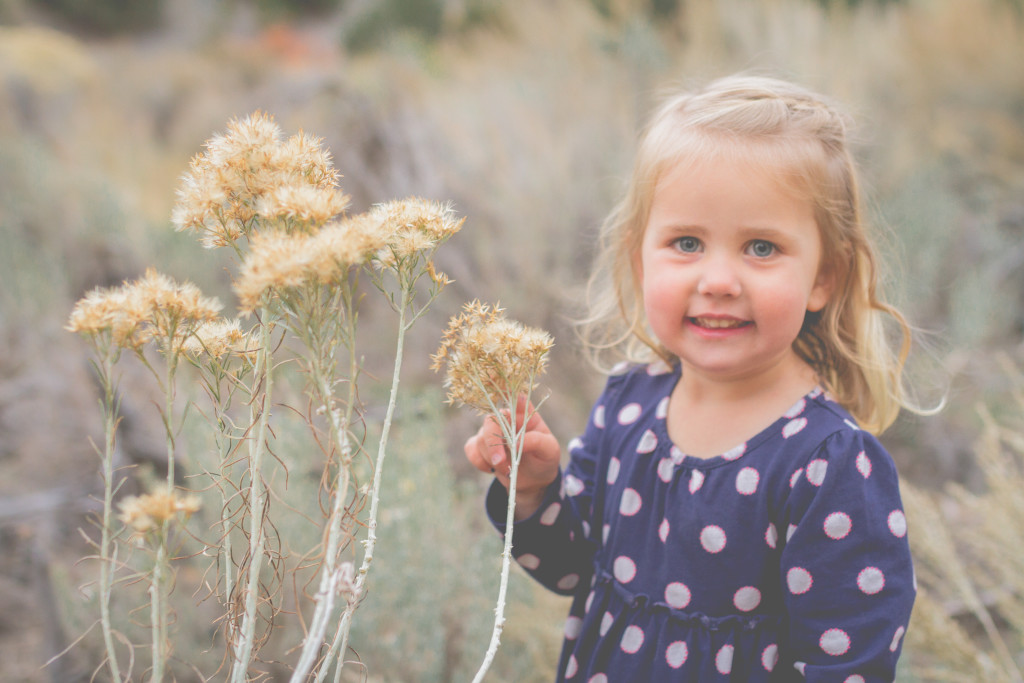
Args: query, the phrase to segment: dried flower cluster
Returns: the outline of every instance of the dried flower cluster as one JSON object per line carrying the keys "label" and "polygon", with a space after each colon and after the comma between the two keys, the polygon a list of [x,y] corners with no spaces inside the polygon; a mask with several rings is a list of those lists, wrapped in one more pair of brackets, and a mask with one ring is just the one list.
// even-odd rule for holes
{"label": "dried flower cluster", "polygon": [[376,205],[369,214],[386,226],[391,235],[388,244],[388,248],[379,255],[380,264],[393,268],[396,263],[418,252],[425,252],[442,243],[460,230],[465,219],[457,219],[451,204],[435,202],[418,198],[402,199]]}
{"label": "dried flower cluster", "polygon": [[183,351],[194,357],[206,354],[213,358],[221,358],[228,354],[249,355],[253,354],[257,351],[258,341],[253,339],[251,335],[242,331],[240,321],[236,319],[229,320],[223,319],[218,319],[198,325],[193,334],[184,342]]}
{"label": "dried flower cluster", "polygon": [[199,498],[193,495],[181,496],[177,492],[171,493],[163,491],[134,496],[130,496],[120,503],[121,513],[119,517],[122,522],[137,532],[144,534],[157,529],[180,513],[188,517],[200,509]]}
{"label": "dried flower cluster", "polygon": [[177,352],[198,325],[216,318],[222,305],[215,299],[203,297],[199,289],[191,283],[180,284],[152,269],[148,269],[143,278],[116,288],[98,288],[90,292],[75,305],[66,328],[70,331],[89,336],[109,333],[116,347],[137,349],[155,338],[169,344],[172,352]]}
{"label": "dried flower cluster", "polygon": [[449,403],[467,405],[485,413],[493,412],[496,406],[507,405],[521,394],[534,390],[536,378],[545,370],[548,352],[553,344],[552,338],[544,331],[528,327],[504,317],[504,310],[498,307],[492,308],[475,300],[463,306],[463,311],[451,319],[439,349],[432,359],[432,368],[436,371],[447,366],[445,384]]}
{"label": "dried flower cluster", "polygon": [[285,140],[279,127],[269,115],[257,112],[243,119],[229,121],[226,134],[216,136],[206,142],[206,151],[192,159],[178,191],[178,200],[171,219],[178,230],[195,230],[206,247],[228,246],[251,233],[254,219],[297,218],[305,224],[323,224],[342,212],[350,200],[337,187],[338,174],[328,152],[321,147],[322,140],[300,132]]}
{"label": "dried flower cluster", "polygon": [[[430,251],[461,228],[463,221],[455,219],[453,210],[447,205],[417,198],[410,198],[376,206],[366,213],[332,222],[309,232],[287,232],[274,230],[252,234],[250,250],[242,264],[235,288],[243,312],[250,312],[258,307],[263,296],[270,291],[282,291],[312,283],[328,285],[340,281],[350,267],[362,264],[372,259],[390,266],[417,251]],[[443,285],[448,279],[433,270],[432,264],[429,269],[432,277]]]}

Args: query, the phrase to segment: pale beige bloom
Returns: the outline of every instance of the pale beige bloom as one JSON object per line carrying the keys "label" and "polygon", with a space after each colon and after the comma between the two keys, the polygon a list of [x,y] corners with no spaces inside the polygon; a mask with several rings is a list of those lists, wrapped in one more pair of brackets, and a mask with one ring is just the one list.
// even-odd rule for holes
{"label": "pale beige bloom", "polygon": [[350,198],[336,188],[301,184],[288,184],[271,188],[257,202],[257,212],[261,217],[269,219],[283,217],[319,224],[324,223],[342,213],[348,205]]}
{"label": "pale beige bloom", "polygon": [[195,330],[184,342],[182,350],[196,358],[204,353],[214,358],[220,358],[230,353],[245,355],[254,353],[257,349],[257,342],[248,334],[241,329],[241,322],[237,319],[228,320],[224,319],[218,319],[213,321],[202,323]]}
{"label": "pale beige bloom", "polygon": [[349,199],[337,189],[338,174],[333,168],[329,152],[321,148],[322,139],[300,133],[283,141],[280,128],[269,115],[257,112],[244,119],[229,121],[226,134],[214,136],[205,144],[206,151],[192,159],[178,191],[178,200],[172,212],[172,220],[177,230],[191,230],[199,233],[201,242],[208,247],[226,246],[236,242],[253,231],[257,215],[266,218],[287,217],[309,222],[322,223],[341,213],[347,205]]}
{"label": "pale beige bloom", "polygon": [[474,301],[465,305],[462,312],[451,319],[438,351],[432,358],[432,368],[436,371],[446,366],[445,386],[448,392],[447,402],[467,405],[487,414],[535,388],[536,378],[546,370],[547,355],[554,341],[546,332],[504,318],[504,309]]}
{"label": "pale beige bloom", "polygon": [[233,286],[239,299],[241,310],[247,314],[259,307],[263,295],[271,291],[297,287],[310,279],[316,255],[311,246],[313,237],[304,233],[286,233],[282,231],[271,231],[252,235],[250,250],[241,265],[238,277]]}
{"label": "pale beige bloom", "polygon": [[152,326],[152,336],[170,345],[170,350],[176,353],[199,324],[216,319],[222,306],[217,299],[204,297],[198,287],[191,283],[179,283],[149,267],[142,278],[126,287],[130,297],[135,299],[137,305],[148,311],[148,324]]}
{"label": "pale beige bloom", "polygon": [[200,509],[200,502],[197,496],[192,495],[182,496],[176,491],[172,493],[162,491],[135,496],[130,496],[119,504],[121,511],[119,518],[124,524],[139,533],[146,533],[159,529],[165,522],[175,518],[179,513],[189,517]]}
{"label": "pale beige bloom", "polygon": [[390,236],[387,241],[387,248],[382,250],[377,259],[385,266],[393,267],[399,262],[417,253],[425,252],[434,248],[448,239],[460,230],[465,220],[456,218],[454,210],[450,203],[443,203],[415,197],[378,204],[371,209],[370,215],[381,221],[383,228]]}
{"label": "pale beige bloom", "polygon": [[122,348],[138,348],[148,341],[150,335],[148,327],[149,311],[145,303],[125,286],[114,288],[97,288],[89,292],[75,304],[66,327],[67,330],[86,336],[109,333],[111,342],[116,346]]}

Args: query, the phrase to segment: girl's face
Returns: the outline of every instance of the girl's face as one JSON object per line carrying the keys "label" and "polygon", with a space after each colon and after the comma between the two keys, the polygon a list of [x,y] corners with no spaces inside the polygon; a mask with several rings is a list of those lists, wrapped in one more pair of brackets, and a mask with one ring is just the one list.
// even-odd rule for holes
{"label": "girl's face", "polygon": [[831,289],[828,274],[820,272],[821,241],[810,201],[790,193],[764,168],[727,155],[692,163],[681,163],[667,170],[656,187],[638,259],[646,317],[653,332],[663,346],[682,360],[685,375],[719,381],[772,379],[772,373],[807,367],[791,347],[800,332],[807,311],[820,311],[827,303]]}

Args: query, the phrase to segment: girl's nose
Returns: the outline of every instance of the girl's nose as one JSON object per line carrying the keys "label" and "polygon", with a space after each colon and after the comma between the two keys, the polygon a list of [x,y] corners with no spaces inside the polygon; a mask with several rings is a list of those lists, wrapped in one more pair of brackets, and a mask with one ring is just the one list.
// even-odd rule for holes
{"label": "girl's nose", "polygon": [[699,294],[709,296],[736,297],[741,293],[740,282],[734,265],[723,258],[706,257],[703,261],[703,267],[697,289]]}

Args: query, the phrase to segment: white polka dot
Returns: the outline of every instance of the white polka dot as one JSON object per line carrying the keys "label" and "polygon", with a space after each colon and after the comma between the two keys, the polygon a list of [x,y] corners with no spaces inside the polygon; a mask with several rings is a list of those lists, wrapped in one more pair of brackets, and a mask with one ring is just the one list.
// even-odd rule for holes
{"label": "white polka dot", "polygon": [[685,641],[675,641],[667,647],[665,655],[667,664],[674,669],[680,668],[686,661],[688,657],[688,647]]}
{"label": "white polka dot", "polygon": [[762,651],[761,660],[763,668],[768,671],[771,672],[777,664],[779,656],[778,651],[778,646],[775,644],[770,644]]}
{"label": "white polka dot", "polygon": [[669,457],[671,457],[674,463],[678,465],[682,463],[685,459],[685,455],[678,447],[673,444],[670,449]]}
{"label": "white polka dot", "polygon": [[689,485],[689,490],[691,494],[700,489],[705,479],[705,476],[703,472],[699,470],[693,470],[691,474]]}
{"label": "white polka dot", "polygon": [[663,543],[667,541],[670,529],[670,525],[667,518],[663,518],[663,519],[659,527],[658,533],[659,537]]}
{"label": "white polka dot", "polygon": [[802,594],[807,592],[811,587],[813,583],[813,578],[809,571],[801,567],[793,567],[787,573],[786,579],[788,588],[792,594]]}
{"label": "white polka dot", "polygon": [[802,675],[806,675],[805,674],[806,663],[797,661],[793,665],[796,670]]}
{"label": "white polka dot", "polygon": [[585,601],[584,610],[586,614],[590,611],[595,595],[594,591],[591,591],[588,595],[587,600]]}
{"label": "white polka dot", "polygon": [[614,457],[610,459],[607,472],[606,480],[609,485],[613,485],[617,480],[620,470],[621,462],[618,458]]}
{"label": "white polka dot", "polygon": [[710,553],[717,553],[724,549],[727,539],[724,531],[721,527],[714,525],[709,525],[702,530],[700,536],[700,541],[704,549]]}
{"label": "white polka dot", "polygon": [[756,492],[759,481],[759,474],[757,470],[751,467],[744,467],[738,474],[736,480],[736,489],[742,495],[751,495]]}
{"label": "white polka dot", "polygon": [[614,622],[614,616],[609,612],[605,612],[602,618],[599,628],[599,635],[603,637],[607,634]]}
{"label": "white polka dot", "polygon": [[802,431],[807,426],[807,418],[803,417],[799,417],[789,421],[783,428],[782,432],[783,438],[788,438]]}
{"label": "white polka dot", "polygon": [[589,680],[588,678],[588,683],[608,683],[608,679],[605,673],[599,673],[592,676]]}
{"label": "white polka dot", "polygon": [[566,474],[563,480],[564,493],[569,496],[576,496],[583,492],[585,486],[582,480],[571,474]]}
{"label": "white polka dot", "polygon": [[685,584],[680,582],[674,582],[667,585],[665,592],[665,600],[668,605],[676,609],[684,609],[689,603],[691,599],[691,592]]}
{"label": "white polka dot", "polygon": [[540,565],[540,558],[534,554],[526,553],[516,558],[519,565],[528,570],[536,570]]}
{"label": "white polka dot", "polygon": [[600,428],[604,428],[606,424],[605,413],[605,408],[602,404],[596,408],[594,412],[593,421],[596,427]]}
{"label": "white polka dot", "polygon": [[796,417],[801,414],[804,410],[806,406],[806,400],[802,398],[794,404],[784,415],[785,418],[791,419]]}
{"label": "white polka dot", "polygon": [[626,556],[618,556],[613,563],[613,572],[616,579],[621,583],[628,583],[635,578],[637,569],[635,562],[630,558]]}
{"label": "white polka dot", "polygon": [[644,640],[644,633],[642,629],[635,625],[629,625],[624,632],[620,644],[620,648],[625,652],[629,654],[634,654],[642,647]]}
{"label": "white polka dot", "polygon": [[732,668],[734,649],[732,645],[724,645],[717,653],[715,657],[715,663],[717,671],[722,674],[728,674],[731,672]]}
{"label": "white polka dot", "polygon": [[671,483],[675,469],[675,464],[672,459],[667,457],[660,460],[657,469],[658,475],[661,480],[666,483]]}
{"label": "white polka dot", "polygon": [[888,525],[891,532],[897,537],[902,537],[906,535],[907,531],[907,524],[905,514],[900,510],[894,510],[888,517]]}
{"label": "white polka dot", "polygon": [[834,656],[840,656],[846,653],[850,647],[850,640],[849,636],[843,629],[833,628],[824,632],[819,640],[819,644],[822,650],[827,654]]}
{"label": "white polka dot", "polygon": [[761,601],[761,592],[756,588],[752,586],[745,586],[736,591],[733,601],[736,608],[742,612],[748,612],[757,608]]}
{"label": "white polka dot", "polygon": [[610,524],[604,524],[602,527],[602,542],[607,544],[608,539],[610,532]]}
{"label": "white polka dot", "polygon": [[640,454],[647,454],[652,452],[656,449],[658,442],[657,437],[652,430],[646,430],[643,435],[635,451]]}
{"label": "white polka dot", "polygon": [[828,462],[823,459],[815,459],[808,464],[806,470],[806,474],[808,482],[815,486],[821,486],[824,480],[827,470]]}
{"label": "white polka dot", "polygon": [[845,679],[843,683],[865,683],[865,679],[860,674],[856,674],[849,676]]}
{"label": "white polka dot", "polygon": [[798,526],[791,524],[787,527],[786,540],[788,542],[796,531]]}
{"label": "white polka dot", "polygon": [[896,652],[899,647],[902,638],[905,632],[905,628],[901,625],[896,631],[893,638],[889,648],[891,652]]}
{"label": "white polka dot", "polygon": [[726,460],[732,461],[741,457],[746,452],[746,443],[744,443],[734,447],[722,454],[722,457]]}
{"label": "white polka dot", "polygon": [[[591,527],[590,523],[585,520],[580,522],[583,530],[584,538],[590,538]],[[570,531],[570,537],[572,534]],[[572,538],[569,540],[573,540]]]}
{"label": "white polka dot", "polygon": [[795,486],[803,472],[803,468],[799,468],[791,475],[789,483],[791,488],[795,487]]}
{"label": "white polka dot", "polygon": [[547,526],[553,525],[559,516],[561,509],[561,504],[558,502],[554,502],[545,509],[539,519],[540,524]]}
{"label": "white polka dot", "polygon": [[864,569],[858,574],[857,581],[858,586],[863,593],[870,595],[877,594],[884,588],[885,580],[883,572],[878,567],[870,566]]}
{"label": "white polka dot", "polygon": [[657,404],[655,415],[657,419],[665,419],[668,413],[669,397],[667,396]]}
{"label": "white polka dot", "polygon": [[861,475],[866,479],[871,475],[872,469],[872,464],[870,459],[863,451],[858,454],[856,461],[856,466]]}
{"label": "white polka dot", "polygon": [[765,540],[768,546],[773,549],[777,548],[778,533],[774,523],[769,523],[768,527],[765,534]]}
{"label": "white polka dot", "polygon": [[622,425],[628,425],[634,423],[640,416],[642,412],[642,406],[638,403],[630,403],[623,407],[619,412],[617,416],[617,421]]}
{"label": "white polka dot", "polygon": [[579,581],[579,575],[575,573],[571,573],[561,578],[556,584],[556,587],[561,590],[571,590],[576,587]]}
{"label": "white polka dot", "polygon": [[581,632],[582,628],[582,618],[575,616],[569,616],[565,622],[564,633],[566,639],[571,640],[575,640]]}
{"label": "white polka dot", "polygon": [[570,655],[570,657],[566,666],[565,675],[565,679],[570,679],[574,677],[578,671],[578,663],[574,655]]}
{"label": "white polka dot", "polygon": [[852,520],[846,513],[840,512],[833,512],[827,516],[824,525],[825,533],[831,538],[835,540],[840,540],[846,537],[850,533],[852,526]]}
{"label": "white polka dot", "polygon": [[623,492],[620,503],[619,512],[625,516],[633,516],[642,508],[642,499],[639,493],[634,488],[626,488]]}

